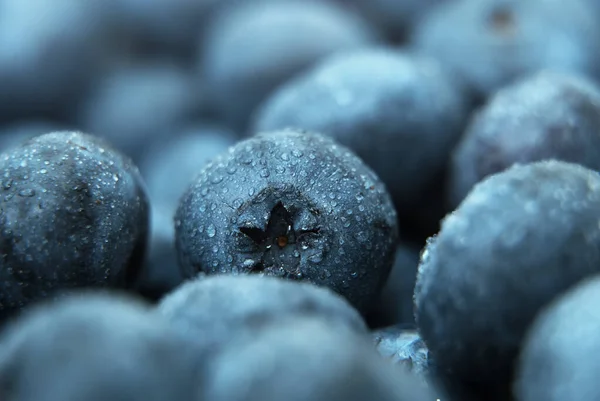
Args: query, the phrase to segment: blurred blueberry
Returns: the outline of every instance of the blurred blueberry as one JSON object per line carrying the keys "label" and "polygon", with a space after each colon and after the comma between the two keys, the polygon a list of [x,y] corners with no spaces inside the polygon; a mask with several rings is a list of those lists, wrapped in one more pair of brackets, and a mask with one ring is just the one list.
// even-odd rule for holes
{"label": "blurred blueberry", "polygon": [[79,121],[85,131],[103,137],[138,162],[142,152],[141,144],[167,137],[180,128],[199,108],[198,94],[192,86],[190,77],[185,70],[168,63],[154,62],[149,64],[127,66],[117,69],[98,83],[94,91],[79,110]]}
{"label": "blurred blueberry", "polygon": [[249,118],[254,110],[274,88],[327,55],[340,50],[347,50],[372,44],[376,38],[368,25],[356,15],[334,3],[292,0],[287,1],[263,0],[243,4],[223,10],[208,29],[199,60],[201,71],[211,90],[211,94],[224,118],[237,130],[245,129]]}

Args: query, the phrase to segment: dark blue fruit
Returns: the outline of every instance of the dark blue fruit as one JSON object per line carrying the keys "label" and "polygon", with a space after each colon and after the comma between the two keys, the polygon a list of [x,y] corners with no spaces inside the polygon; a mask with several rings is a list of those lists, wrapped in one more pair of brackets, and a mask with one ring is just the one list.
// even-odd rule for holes
{"label": "dark blue fruit", "polygon": [[239,131],[245,130],[252,113],[273,89],[322,58],[335,52],[369,45],[375,42],[371,29],[357,16],[330,2],[309,0],[266,1],[260,0],[240,4],[224,10],[208,29],[201,57],[202,74],[211,87],[211,93],[223,118]]}
{"label": "dark blue fruit", "polygon": [[420,201],[428,185],[445,166],[449,157],[449,151],[459,139],[468,110],[462,93],[435,60],[416,57],[393,49],[378,48],[344,53],[327,59],[312,70],[283,86],[266,102],[257,118],[255,132],[270,131],[289,127],[311,130],[330,136],[353,151],[378,174],[390,192],[401,216]]}
{"label": "dark blue fruit", "polygon": [[418,51],[435,57],[449,70],[453,72],[461,79],[478,95],[484,98],[494,93],[498,89],[524,76],[546,68],[598,77],[600,70],[600,53],[596,51],[600,33],[600,25],[593,9],[583,1],[577,0],[566,2],[559,0],[458,0],[449,1],[438,7],[419,25],[412,40],[414,48]]}
{"label": "dark blue fruit", "polygon": [[145,179],[152,207],[152,226],[146,266],[138,290],[155,301],[180,284],[183,278],[177,262],[177,253],[175,247],[175,233],[173,225],[173,219],[181,197],[197,173],[213,158],[226,151],[235,141],[235,136],[227,130],[213,125],[195,125],[187,128],[173,137],[158,142],[147,152],[140,165],[140,169]]}
{"label": "dark blue fruit", "polygon": [[532,326],[524,343],[515,386],[515,397],[519,401],[545,400],[549,401],[570,400],[591,400],[600,398],[600,384],[595,373],[600,367],[596,357],[600,349],[600,343],[596,334],[600,331],[600,316],[598,312],[598,306],[600,302],[600,277],[596,276],[579,284],[558,299],[543,311]]}
{"label": "dark blue fruit", "polygon": [[401,245],[397,249],[394,263],[386,283],[382,290],[378,300],[374,305],[367,318],[370,326],[382,327],[400,324],[415,326],[413,297],[420,252],[418,248],[407,245]]}
{"label": "dark blue fruit", "polygon": [[511,168],[486,179],[476,186],[456,210],[444,220],[438,236],[430,241],[422,255],[415,292],[416,316],[419,330],[435,361],[440,375],[447,383],[458,385],[483,399],[508,400],[516,360],[526,331],[540,310],[575,283],[600,270],[600,175],[579,165],[556,161],[544,161]]}
{"label": "dark blue fruit", "polygon": [[186,342],[150,309],[132,300],[117,295],[93,294],[84,293],[70,296],[60,301],[33,308],[7,327],[0,338],[0,392],[3,400],[20,401],[132,401],[199,400],[195,396],[196,377],[198,361],[193,360],[192,344]]}
{"label": "dark blue fruit", "polygon": [[146,242],[148,218],[148,203],[139,172],[132,163],[96,138],[75,132],[56,132],[37,137],[6,153],[0,159],[1,186],[0,191],[0,318],[4,318],[33,301],[50,296],[60,290],[79,287],[128,287],[134,284],[139,274]]}
{"label": "dark blue fruit", "polygon": [[202,171],[183,197],[176,216],[176,242],[181,266],[186,277],[191,277],[200,272],[211,274],[258,274],[308,281],[314,284],[326,286],[343,295],[359,310],[365,312],[381,290],[392,265],[397,237],[396,213],[386,190],[375,174],[357,157],[347,149],[320,135],[289,130],[264,134],[239,143],[217,158]]}
{"label": "dark blue fruit", "polygon": [[205,399],[215,401],[235,400],[254,401],[362,401],[367,400],[390,401],[435,401],[432,391],[403,369],[397,369],[378,356],[367,339],[319,319],[300,319],[285,325],[271,325],[258,332],[253,331],[226,349],[210,365],[210,373],[204,393]]}
{"label": "dark blue fruit", "polygon": [[202,277],[185,283],[164,298],[158,306],[158,311],[183,332],[190,334],[208,348],[218,345],[226,345],[248,330],[256,330],[268,324],[287,324],[301,318],[322,318],[333,324],[348,328],[362,335],[367,335],[367,329],[359,313],[347,303],[344,298],[327,289],[309,284],[269,277],[221,275],[223,276]]}
{"label": "dark blue fruit", "polygon": [[476,183],[490,175],[504,170],[515,163],[524,163],[550,159],[556,159],[579,164],[600,172],[600,90],[593,82],[571,75],[548,72],[542,72],[518,82],[496,93],[482,109],[476,114],[453,155],[450,171],[449,199],[453,206],[458,205]]}

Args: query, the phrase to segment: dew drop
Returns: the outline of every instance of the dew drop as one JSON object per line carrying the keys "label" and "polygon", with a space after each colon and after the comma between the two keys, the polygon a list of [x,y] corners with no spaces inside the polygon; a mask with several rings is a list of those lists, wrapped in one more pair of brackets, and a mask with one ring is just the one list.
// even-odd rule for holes
{"label": "dew drop", "polygon": [[19,196],[24,197],[33,197],[35,194],[35,190],[31,189],[23,189],[18,192],[18,194]]}
{"label": "dew drop", "polygon": [[211,224],[207,227],[206,231],[207,235],[211,238],[215,237],[216,233],[216,229],[214,225],[212,224]]}
{"label": "dew drop", "polygon": [[3,180],[2,185],[3,189],[7,190],[10,189],[14,181],[12,180],[14,179]]}
{"label": "dew drop", "polygon": [[282,160],[287,161],[289,160],[289,155],[286,153],[282,153],[280,157],[281,157]]}
{"label": "dew drop", "polygon": [[308,257],[308,261],[315,264],[321,263],[323,259],[323,255],[322,251],[320,251]]}
{"label": "dew drop", "polygon": [[293,151],[291,152],[294,157],[299,158],[303,156],[303,152],[301,150],[293,149],[295,150],[291,150]]}
{"label": "dew drop", "polygon": [[210,182],[213,184],[218,184],[223,181],[223,176],[219,174],[212,175]]}
{"label": "dew drop", "polygon": [[266,169],[261,169],[260,174],[261,177],[265,178],[269,177],[270,174],[268,170]]}
{"label": "dew drop", "polygon": [[255,265],[255,261],[252,259],[246,259],[242,264],[243,267],[247,269],[250,268],[251,268]]}

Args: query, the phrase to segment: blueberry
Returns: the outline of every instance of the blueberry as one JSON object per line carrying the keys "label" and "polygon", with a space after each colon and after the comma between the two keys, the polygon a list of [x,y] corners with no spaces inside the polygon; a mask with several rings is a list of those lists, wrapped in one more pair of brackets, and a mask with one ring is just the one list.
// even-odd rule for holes
{"label": "blueberry", "polygon": [[600,175],[579,165],[556,161],[543,161],[525,165],[519,165],[489,177],[476,186],[456,210],[444,220],[440,232],[428,245],[422,255],[415,291],[416,317],[419,330],[435,361],[442,379],[459,385],[484,399],[507,400],[515,362],[525,332],[538,312],[555,297],[580,280],[600,270]]}
{"label": "blueberry", "polygon": [[345,299],[329,290],[306,283],[297,282],[271,277],[221,275],[223,276],[202,277],[186,282],[164,298],[157,308],[176,327],[187,335],[192,336],[201,344],[208,348],[226,345],[246,331],[256,330],[268,324],[283,324],[289,320],[295,320],[305,317],[325,318],[329,323],[348,328],[362,335],[367,335],[367,329],[359,313],[347,303]]}
{"label": "blueberry", "polygon": [[181,197],[196,174],[212,159],[234,144],[234,134],[218,126],[201,124],[186,128],[178,135],[158,143],[150,149],[141,161],[140,169],[146,181],[152,206],[151,230],[148,256],[143,275],[137,289],[151,300],[157,300],[181,283],[183,277],[178,266],[173,223],[173,218]]}
{"label": "blueberry", "polygon": [[496,93],[476,115],[454,152],[451,164],[449,195],[451,204],[455,206],[463,199],[475,184],[487,176],[504,170],[515,163],[524,163],[548,159],[556,159],[580,164],[594,170],[600,170],[600,90],[593,82],[571,75],[549,72],[541,72],[518,82]]}
{"label": "blueberry", "polygon": [[600,63],[600,55],[596,50],[600,32],[600,26],[592,9],[582,1],[577,0],[566,3],[561,0],[459,0],[446,2],[435,9],[420,25],[415,32],[412,41],[412,46],[418,51],[438,58],[443,65],[463,80],[478,95],[483,98],[519,78],[545,68],[584,74],[598,78]]}
{"label": "blueberry", "polygon": [[155,62],[146,64],[117,68],[98,82],[89,96],[81,105],[77,113],[80,124],[86,131],[109,140],[117,148],[138,161],[143,155],[141,144],[161,140],[170,136],[173,130],[181,129],[195,114],[200,101],[191,88],[192,81],[191,76],[183,69],[164,62]]}
{"label": "blueberry", "polygon": [[197,372],[190,351],[192,345],[187,343],[151,310],[135,301],[121,296],[103,294],[86,293],[69,296],[59,301],[29,310],[5,330],[0,338],[0,390],[3,399],[14,401],[72,401],[143,400],[148,401],[181,400],[195,400],[194,393]]}
{"label": "blueberry", "polygon": [[400,215],[409,214],[414,204],[419,202],[428,185],[445,166],[449,155],[449,150],[459,139],[468,109],[461,91],[436,61],[385,48],[375,48],[348,52],[330,57],[311,70],[282,87],[266,102],[257,118],[255,131],[264,131],[291,127],[316,131],[330,136],[355,152],[376,172],[389,189]]}
{"label": "blueberry", "polygon": [[0,211],[0,269],[2,288],[0,292],[0,318],[4,318],[30,303],[68,288],[93,286],[130,287],[135,281],[139,273],[146,241],[148,210],[147,200],[138,170],[126,159],[96,138],[75,132],[58,132],[39,136],[0,157],[1,184]]}
{"label": "blueberry", "polygon": [[377,350],[382,356],[387,358],[396,364],[403,365],[420,377],[426,378],[429,368],[429,353],[425,344],[418,334],[415,330],[407,329],[407,325],[401,324],[378,330],[373,333],[373,337]]}
{"label": "blueberry", "polygon": [[413,298],[414,288],[419,260],[419,249],[410,245],[402,245],[397,248],[395,260],[386,283],[382,290],[378,300],[368,315],[369,326],[382,327],[398,324],[415,324],[414,317]]}
{"label": "blueberry", "polygon": [[232,400],[257,401],[360,401],[367,400],[390,401],[431,401],[435,399],[431,390],[401,369],[397,369],[378,356],[365,338],[358,337],[353,333],[331,325],[320,319],[299,319],[288,324],[269,326],[257,333],[253,331],[243,339],[223,351],[209,366],[210,373],[205,392],[205,399],[217,401]]}
{"label": "blueberry", "polygon": [[373,172],[355,155],[330,139],[316,134],[288,130],[263,134],[239,143],[217,158],[202,171],[183,197],[176,215],[176,244],[184,276],[191,277],[201,271],[207,273],[260,274],[307,281],[326,286],[343,295],[360,311],[366,311],[384,284],[392,264],[397,236],[396,213],[384,186]]}
{"label": "blueberry", "polygon": [[515,386],[515,396],[520,401],[545,400],[549,401],[568,400],[591,400],[600,398],[600,388],[596,373],[600,367],[596,357],[600,349],[597,334],[600,330],[600,316],[598,312],[598,305],[600,301],[600,277],[596,276],[580,283],[554,302],[537,318],[524,343]]}
{"label": "blueberry", "polygon": [[59,0],[48,2],[40,2],[34,7],[19,0],[1,0],[0,5],[0,80],[2,87],[0,94],[0,117],[10,120],[35,117],[68,119],[71,115],[72,106],[80,101],[88,89],[91,82],[107,70],[107,54],[111,52],[111,36],[116,30],[116,20],[112,11],[112,0],[91,0],[82,2],[78,0]]}
{"label": "blueberry", "polygon": [[225,9],[208,29],[200,61],[202,74],[212,88],[211,92],[223,117],[237,130],[245,130],[252,113],[273,89],[322,58],[337,51],[365,46],[375,42],[374,35],[366,24],[355,15],[332,3],[309,0],[268,1],[260,0]]}

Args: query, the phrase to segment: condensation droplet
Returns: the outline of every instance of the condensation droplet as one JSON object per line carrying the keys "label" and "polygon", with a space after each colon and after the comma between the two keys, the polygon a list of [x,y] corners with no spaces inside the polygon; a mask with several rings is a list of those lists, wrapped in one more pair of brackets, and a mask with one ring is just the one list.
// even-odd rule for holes
{"label": "condensation droplet", "polygon": [[208,236],[208,237],[213,238],[216,234],[216,229],[214,225],[212,224],[211,224],[207,227],[206,232]]}
{"label": "condensation droplet", "polygon": [[23,189],[18,192],[18,194],[19,196],[24,197],[33,197],[35,194],[35,190],[31,189]]}

